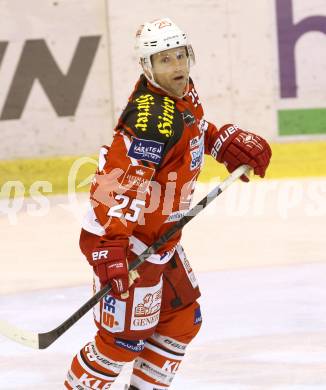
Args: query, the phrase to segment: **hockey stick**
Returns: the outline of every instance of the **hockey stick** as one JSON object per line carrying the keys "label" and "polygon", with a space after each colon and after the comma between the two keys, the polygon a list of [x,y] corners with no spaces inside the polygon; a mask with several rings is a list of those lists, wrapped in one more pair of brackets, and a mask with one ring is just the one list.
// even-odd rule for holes
{"label": "hockey stick", "polygon": [[[109,283],[99,291],[73,314],[56,328],[48,332],[42,333],[37,333],[20,329],[11,325],[4,321],[0,321],[0,333],[16,342],[35,349],[45,349],[55,341],[73,325],[92,308],[112,289]],[[228,187],[242,175],[249,172],[250,166],[243,165],[238,168],[216,187],[205,197],[191,209],[164,234],[133,261],[129,267],[129,271],[135,270],[153,254],[177,232],[180,230],[214,199],[218,196]]]}

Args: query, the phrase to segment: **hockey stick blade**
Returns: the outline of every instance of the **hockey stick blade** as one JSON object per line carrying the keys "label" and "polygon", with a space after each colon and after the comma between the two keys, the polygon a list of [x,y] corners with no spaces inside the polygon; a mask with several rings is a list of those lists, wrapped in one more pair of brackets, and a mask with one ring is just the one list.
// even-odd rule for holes
{"label": "hockey stick blade", "polygon": [[[100,301],[111,289],[111,285],[109,284],[100,290],[82,306],[59,326],[49,332],[41,333],[37,333],[20,329],[4,321],[0,320],[0,334],[1,334],[18,343],[31,348],[40,349],[44,349],[48,347],[72,326]],[[241,176],[249,172],[250,166],[243,165],[238,168],[216,187],[205,197],[192,208],[177,222],[165,233],[132,262],[129,267],[129,271],[134,270],[148,258],[153,254],[177,232],[182,228],[203,209],[214,199],[218,196],[228,187]]]}
{"label": "hockey stick blade", "polygon": [[90,310],[111,290],[111,285],[109,284],[99,291],[66,320],[56,328],[48,332],[42,333],[38,333],[24,330],[12,325],[5,321],[0,320],[0,334],[18,343],[34,349],[44,349],[51,345],[55,341]]}
{"label": "hockey stick blade", "polygon": [[6,322],[7,321],[0,320],[0,333],[10,339],[18,343],[26,346],[32,348],[39,349],[39,335],[36,333],[20,329]]}

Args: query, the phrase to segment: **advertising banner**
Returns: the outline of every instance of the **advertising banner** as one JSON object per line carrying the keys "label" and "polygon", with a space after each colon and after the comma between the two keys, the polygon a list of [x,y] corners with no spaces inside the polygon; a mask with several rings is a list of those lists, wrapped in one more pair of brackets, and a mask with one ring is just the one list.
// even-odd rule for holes
{"label": "advertising banner", "polygon": [[0,152],[0,159],[11,159],[21,157],[71,155],[96,152],[101,144],[108,142],[112,134],[109,65],[106,32],[107,26],[105,0],[63,1],[33,0],[26,2],[15,0],[0,0],[0,131],[1,135]]}
{"label": "advertising banner", "polygon": [[157,0],[125,1],[123,8],[119,2],[104,0],[57,1],[31,0],[24,2],[17,0],[0,0],[0,130],[1,134],[0,159],[27,158],[41,156],[80,155],[97,153],[100,146],[110,142],[114,126],[141,72],[139,61],[134,50],[135,32],[143,22],[165,16],[170,17],[187,33],[194,49],[197,61],[191,73],[205,111],[205,117],[219,127],[226,123],[235,123],[241,127],[258,133],[273,141],[326,138],[326,2],[318,0],[263,0],[251,2],[220,0],[171,0],[163,3]]}

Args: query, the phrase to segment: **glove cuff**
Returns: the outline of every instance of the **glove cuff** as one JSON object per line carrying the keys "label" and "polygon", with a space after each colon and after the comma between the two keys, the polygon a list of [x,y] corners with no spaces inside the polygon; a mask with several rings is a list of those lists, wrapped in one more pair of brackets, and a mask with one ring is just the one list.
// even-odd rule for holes
{"label": "glove cuff", "polygon": [[215,140],[214,145],[211,151],[211,154],[218,162],[223,163],[223,159],[224,153],[228,146],[232,141],[238,134],[241,131],[235,125],[231,124],[226,124],[220,128],[217,134],[217,136]]}

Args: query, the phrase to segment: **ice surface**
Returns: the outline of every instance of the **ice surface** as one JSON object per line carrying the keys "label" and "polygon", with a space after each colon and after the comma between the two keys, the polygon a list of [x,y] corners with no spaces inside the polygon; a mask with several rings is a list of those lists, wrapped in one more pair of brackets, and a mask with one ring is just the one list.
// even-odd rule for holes
{"label": "ice surface", "polygon": [[[190,347],[171,389],[244,390],[326,390],[326,285],[325,281],[326,263],[293,266],[256,268],[204,273],[198,275],[202,292],[201,304],[204,322],[200,333]],[[72,357],[94,335],[95,327],[92,322],[92,315],[88,314],[51,346],[46,350],[30,350],[0,336],[0,390],[57,390],[63,388],[62,384]],[[91,291],[90,285],[73,288],[51,289],[0,296],[0,316],[21,327],[38,332],[50,330],[60,323],[90,297]],[[112,389],[123,389],[123,384],[127,382],[131,367],[127,366]]]}

